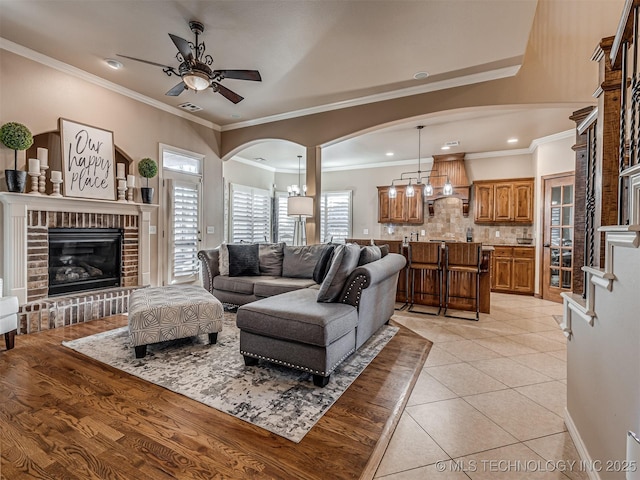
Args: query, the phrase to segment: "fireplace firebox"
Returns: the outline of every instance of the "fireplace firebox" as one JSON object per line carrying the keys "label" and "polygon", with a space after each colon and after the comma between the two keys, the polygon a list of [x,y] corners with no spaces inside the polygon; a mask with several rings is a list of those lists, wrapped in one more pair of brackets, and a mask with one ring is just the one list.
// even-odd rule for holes
{"label": "fireplace firebox", "polygon": [[88,290],[121,286],[121,277],[122,271],[121,256],[123,233],[121,229],[94,228],[49,228],[49,263],[48,267],[49,277],[49,295],[53,296]]}

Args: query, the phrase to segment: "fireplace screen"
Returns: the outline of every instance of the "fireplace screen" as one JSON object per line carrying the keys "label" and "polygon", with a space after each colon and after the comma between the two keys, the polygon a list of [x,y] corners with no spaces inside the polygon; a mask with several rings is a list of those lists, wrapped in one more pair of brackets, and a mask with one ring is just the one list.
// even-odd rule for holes
{"label": "fireplace screen", "polygon": [[118,229],[50,228],[49,233],[49,295],[56,295],[87,290],[120,286],[121,282],[121,263],[122,231]]}

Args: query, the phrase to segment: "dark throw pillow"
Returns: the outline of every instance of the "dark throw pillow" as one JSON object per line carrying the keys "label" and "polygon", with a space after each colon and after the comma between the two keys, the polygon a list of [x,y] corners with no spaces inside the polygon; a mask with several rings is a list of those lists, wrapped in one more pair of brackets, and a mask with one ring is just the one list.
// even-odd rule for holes
{"label": "dark throw pillow", "polygon": [[227,246],[229,254],[229,277],[240,276],[256,276],[260,275],[259,260],[259,244],[228,244]]}
{"label": "dark throw pillow", "polygon": [[331,263],[332,256],[336,245],[330,244],[324,248],[321,256],[316,265],[314,269],[312,279],[318,284],[322,283],[328,271],[329,267]]}
{"label": "dark throw pillow", "polygon": [[382,257],[381,248],[377,246],[365,246],[361,247],[358,266],[365,265],[374,261],[378,260]]}
{"label": "dark throw pillow", "polygon": [[384,257],[390,253],[390,249],[388,244],[383,244],[385,245],[380,245],[379,247],[381,251],[381,257]]}

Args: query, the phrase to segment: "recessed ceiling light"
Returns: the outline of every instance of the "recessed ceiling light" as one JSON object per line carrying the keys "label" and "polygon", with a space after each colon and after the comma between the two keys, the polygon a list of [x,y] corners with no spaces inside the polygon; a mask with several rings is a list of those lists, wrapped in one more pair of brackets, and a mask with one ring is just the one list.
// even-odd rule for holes
{"label": "recessed ceiling light", "polygon": [[511,138],[506,141],[509,143],[517,143],[518,141],[518,139],[516,138]]}
{"label": "recessed ceiling light", "polygon": [[429,75],[429,73],[427,72],[421,71],[416,73],[415,73],[413,77],[414,79],[418,80],[427,78]]}
{"label": "recessed ceiling light", "polygon": [[394,156],[394,152],[388,152],[384,155],[389,156]]}
{"label": "recessed ceiling light", "polygon": [[450,148],[450,146],[445,145],[441,147],[441,150],[449,150]]}
{"label": "recessed ceiling light", "polygon": [[105,58],[105,63],[111,68],[115,70],[118,70],[122,68],[123,66],[123,64],[117,60],[109,58],[107,58],[106,60]]}

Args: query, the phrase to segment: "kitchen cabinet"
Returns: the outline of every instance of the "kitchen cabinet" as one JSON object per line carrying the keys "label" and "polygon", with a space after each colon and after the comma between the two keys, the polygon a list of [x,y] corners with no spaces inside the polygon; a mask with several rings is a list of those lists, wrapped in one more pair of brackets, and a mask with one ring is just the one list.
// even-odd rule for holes
{"label": "kitchen cabinet", "polygon": [[534,181],[531,177],[530,178],[516,179],[493,181],[480,181],[474,182],[474,209],[475,223],[493,224],[500,223],[533,224]]}
{"label": "kitchen cabinet", "polygon": [[424,223],[424,216],[422,190],[421,188],[415,188],[415,194],[411,197],[406,197],[406,186],[396,186],[396,190],[397,194],[395,198],[390,198],[388,194],[389,186],[378,187],[378,212],[379,214],[378,223],[393,223],[397,224],[401,223],[416,224],[420,224]]}
{"label": "kitchen cabinet", "polygon": [[492,258],[491,279],[491,290],[504,293],[512,293],[534,295],[535,267],[535,247],[499,246],[495,246]]}

